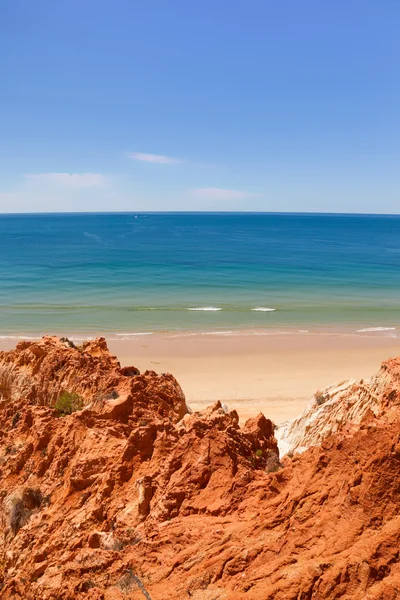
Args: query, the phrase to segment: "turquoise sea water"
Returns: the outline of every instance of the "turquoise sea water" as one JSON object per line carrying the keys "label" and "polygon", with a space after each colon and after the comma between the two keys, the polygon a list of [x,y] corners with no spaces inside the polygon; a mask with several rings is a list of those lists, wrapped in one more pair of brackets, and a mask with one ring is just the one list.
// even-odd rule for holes
{"label": "turquoise sea water", "polygon": [[76,214],[0,215],[0,336],[52,333],[102,333],[124,337],[130,334],[160,331],[200,331],[204,332],[248,330],[258,333],[265,331],[307,330],[311,328],[346,328],[352,330],[378,328],[394,336],[400,319],[400,216],[212,213],[120,214]]}

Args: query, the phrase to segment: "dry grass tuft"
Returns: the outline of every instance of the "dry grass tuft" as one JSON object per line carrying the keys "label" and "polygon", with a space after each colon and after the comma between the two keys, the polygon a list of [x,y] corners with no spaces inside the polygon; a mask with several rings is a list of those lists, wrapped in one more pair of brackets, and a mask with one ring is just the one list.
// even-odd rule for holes
{"label": "dry grass tuft", "polygon": [[29,520],[33,511],[41,506],[43,499],[40,489],[28,487],[14,493],[6,499],[5,503],[6,523],[13,534],[15,536],[18,532]]}

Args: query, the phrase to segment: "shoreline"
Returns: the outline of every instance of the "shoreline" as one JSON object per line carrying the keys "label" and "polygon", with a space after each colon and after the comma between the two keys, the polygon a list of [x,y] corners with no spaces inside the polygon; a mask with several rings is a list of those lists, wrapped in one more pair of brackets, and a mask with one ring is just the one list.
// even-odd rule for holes
{"label": "shoreline", "polygon": [[154,330],[114,331],[83,331],[73,332],[69,329],[59,330],[48,332],[31,331],[23,332],[5,332],[0,330],[0,347],[9,340],[37,340],[46,335],[56,335],[60,337],[65,337],[78,342],[99,337],[104,337],[108,340],[115,341],[127,341],[137,338],[145,338],[150,337],[167,339],[201,337],[205,336],[216,337],[246,337],[305,336],[310,337],[314,336],[335,337],[341,336],[363,338],[371,337],[375,339],[380,338],[400,339],[400,328],[393,324],[387,325],[370,325],[357,323],[355,324],[325,325],[283,326],[251,327],[207,328],[187,329],[183,328]]}
{"label": "shoreline", "polygon": [[[298,416],[308,405],[315,391],[348,379],[367,379],[377,372],[382,361],[400,354],[400,338],[394,337],[395,331],[391,330],[360,333],[333,332],[281,333],[269,330],[256,335],[243,331],[239,334],[226,335],[222,332],[214,332],[208,335],[203,332],[173,332],[144,335],[135,334],[125,338],[105,335],[110,351],[117,356],[123,366],[134,365],[142,371],[171,372],[181,385],[192,411],[201,410],[219,400],[239,413],[241,423],[261,412],[278,424]],[[18,342],[29,337],[20,335],[18,339],[0,338],[0,351],[14,348]],[[81,334],[80,339],[87,339]]]}

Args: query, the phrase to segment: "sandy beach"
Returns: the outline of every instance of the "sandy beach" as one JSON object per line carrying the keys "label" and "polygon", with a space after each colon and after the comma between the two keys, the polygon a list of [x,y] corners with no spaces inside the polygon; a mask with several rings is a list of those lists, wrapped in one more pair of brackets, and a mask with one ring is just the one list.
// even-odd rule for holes
{"label": "sandy beach", "polygon": [[[108,339],[110,351],[117,355],[122,365],[134,365],[142,371],[147,369],[159,372],[170,372],[177,378],[185,393],[189,406],[194,410],[200,410],[219,400],[227,404],[228,408],[238,410],[241,422],[261,411],[277,424],[298,416],[307,405],[316,390],[346,379],[368,378],[378,370],[381,361],[400,354],[400,340],[380,334],[362,335],[279,334],[222,336],[197,333],[184,336],[169,334],[144,335],[122,340]],[[9,349],[15,347],[17,340],[0,340],[0,349]]]}
{"label": "sandy beach", "polygon": [[174,337],[159,334],[121,341],[109,341],[109,347],[119,358],[123,365],[134,364],[141,370],[150,369],[160,372],[171,372],[180,383],[186,395],[188,403],[193,410],[199,410],[218,400],[225,402],[230,409],[237,409],[241,422],[261,411],[277,423],[299,416],[316,390],[349,378],[360,379],[369,377],[377,371],[382,360],[400,354],[400,340],[375,336],[270,335],[225,337],[216,335],[193,335],[189,337]]}

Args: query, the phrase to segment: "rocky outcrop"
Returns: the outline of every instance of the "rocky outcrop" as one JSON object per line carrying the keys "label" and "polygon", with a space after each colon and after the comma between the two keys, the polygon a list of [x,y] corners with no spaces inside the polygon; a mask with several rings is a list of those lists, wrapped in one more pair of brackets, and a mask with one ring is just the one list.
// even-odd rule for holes
{"label": "rocky outcrop", "polygon": [[165,417],[177,421],[188,412],[184,395],[177,381],[170,375],[158,376],[150,370],[140,377],[137,367],[122,367],[116,358],[110,354],[105,339],[101,337],[77,347],[68,339],[45,336],[38,342],[20,342],[14,351],[0,352],[0,402],[6,405],[13,403],[14,408],[22,398],[24,404],[52,407],[63,392],[78,394],[82,399],[84,405],[107,418],[119,417],[126,420],[131,416],[136,418],[157,415],[161,418]]}
{"label": "rocky outcrop", "polygon": [[[346,425],[314,447],[280,463],[272,423],[261,414],[240,429],[236,412],[226,412],[219,403],[200,413],[189,414],[182,391],[172,376],[121,368],[101,340],[76,348],[52,337],[38,343],[19,345],[14,352],[0,354],[2,397],[0,404],[0,594],[3,599],[46,600],[71,599],[232,600],[304,600],[312,599],[393,600],[400,594],[399,544],[400,540],[400,420],[398,410],[397,361],[388,362],[375,392],[385,394],[381,412],[367,411],[359,424]],[[59,394],[65,391],[83,395],[85,407],[64,417],[53,407]]]}
{"label": "rocky outcrop", "polygon": [[322,391],[317,391],[309,406],[300,417],[285,423],[279,428],[278,435],[280,448],[283,454],[290,452],[302,452],[312,446],[320,444],[323,440],[333,434],[347,430],[351,427],[357,429],[361,423],[372,415],[379,416],[383,419],[391,420],[391,415],[399,409],[400,397],[400,359],[392,359],[383,363],[379,372],[369,380],[357,382],[353,381],[345,381],[340,384],[331,386]]}

